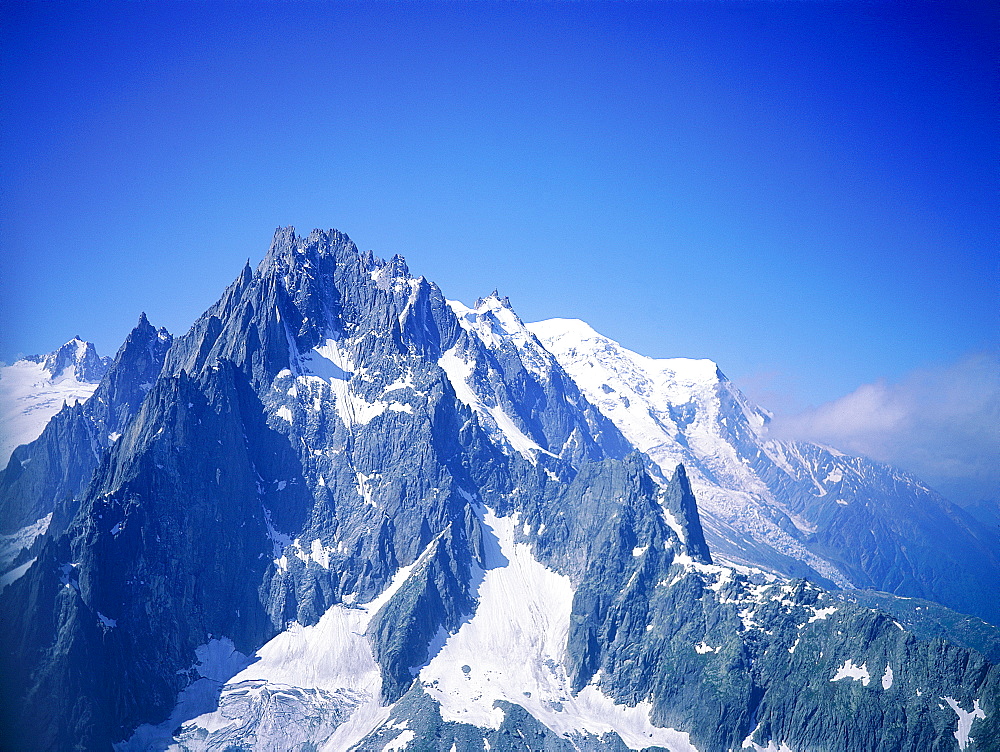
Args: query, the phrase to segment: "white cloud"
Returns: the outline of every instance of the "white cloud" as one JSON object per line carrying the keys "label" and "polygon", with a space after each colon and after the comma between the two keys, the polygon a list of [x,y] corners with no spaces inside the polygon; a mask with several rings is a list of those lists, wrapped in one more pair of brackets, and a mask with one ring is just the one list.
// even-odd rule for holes
{"label": "white cloud", "polygon": [[896,383],[882,381],[864,385],[844,397],[798,414],[775,418],[770,430],[775,437],[816,441],[907,469],[960,504],[984,498],[1000,499],[1000,352],[983,352],[969,355],[950,365],[915,371]]}

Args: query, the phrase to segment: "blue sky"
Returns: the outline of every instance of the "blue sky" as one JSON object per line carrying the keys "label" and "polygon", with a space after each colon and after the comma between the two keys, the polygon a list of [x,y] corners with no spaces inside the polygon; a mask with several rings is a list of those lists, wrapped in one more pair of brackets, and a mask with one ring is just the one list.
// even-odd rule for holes
{"label": "blue sky", "polygon": [[988,3],[804,2],[530,3],[3,3],[0,64],[0,359],[50,350],[77,333],[111,354],[144,309],[154,323],[182,333],[249,259],[259,261],[276,226],[335,227],[385,258],[401,252],[413,271],[437,281],[448,296],[469,302],[497,287],[526,319],[577,317],[633,349],[656,357],[709,357],[750,394],[777,412],[797,412],[842,398],[867,384],[901,385],[929,369],[939,372],[998,349],[998,169],[1000,16]]}

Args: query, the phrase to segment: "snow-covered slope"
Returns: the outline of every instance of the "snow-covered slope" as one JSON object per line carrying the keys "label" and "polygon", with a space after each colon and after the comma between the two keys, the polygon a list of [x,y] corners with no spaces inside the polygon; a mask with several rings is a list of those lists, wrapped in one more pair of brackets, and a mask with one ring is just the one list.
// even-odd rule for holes
{"label": "snow-covered slope", "polygon": [[475,615],[455,634],[448,637],[440,651],[418,674],[426,692],[440,704],[443,719],[488,728],[499,728],[505,717],[501,702],[518,703],[547,727],[563,737],[617,734],[630,749],[638,750],[655,745],[677,752],[696,752],[686,733],[650,724],[648,702],[631,707],[616,703],[592,683],[575,693],[566,671],[566,653],[574,593],[569,578],[552,571],[536,560],[528,543],[514,543],[517,516],[499,518],[488,508],[483,519],[491,545],[495,545],[478,591],[479,601]]}
{"label": "snow-covered slope", "polygon": [[[776,512],[781,505],[739,451],[749,443],[759,450],[760,433],[769,418],[766,413],[753,405],[728,381],[713,361],[679,358],[655,359],[635,353],[597,332],[581,320],[553,319],[528,325],[576,381],[589,400],[610,418],[635,447],[644,452],[668,475],[682,462],[686,467],[710,532],[713,550],[724,552],[737,561],[749,560],[739,539],[746,536],[780,555],[802,561],[824,577],[842,586],[850,582],[834,565],[808,552],[790,524],[795,519]],[[759,558],[754,562],[781,569],[780,558],[762,562]]]}
{"label": "snow-covered slope", "polygon": [[110,358],[98,356],[93,345],[76,337],[46,356],[30,356],[0,369],[0,467],[5,466],[14,448],[38,438],[46,424],[66,403],[73,404],[84,401],[91,396],[110,363]]}
{"label": "snow-covered slope", "polygon": [[[614,457],[628,448],[608,425],[606,419],[585,400],[551,353],[547,351],[516,314],[507,298],[502,298],[495,292],[480,299],[471,308],[458,301],[447,301],[466,337],[441,356],[439,363],[446,373],[459,399],[474,410],[497,444],[514,450],[535,464],[540,456],[570,461],[579,453],[595,455],[587,448],[595,442]],[[574,421],[552,420],[547,413],[561,403]]]}
{"label": "snow-covered slope", "polygon": [[[789,575],[818,575],[838,585],[878,589],[942,601],[959,610],[986,616],[980,598],[968,597],[975,584],[955,586],[944,571],[961,571],[968,563],[995,578],[997,553],[985,544],[977,523],[912,476],[900,470],[812,443],[775,440],[767,436],[768,413],[750,402],[711,360],[655,359],[630,351],[576,319],[553,319],[526,325],[555,356],[591,402],[618,427],[628,440],[669,474],[679,462],[686,466],[699,504],[712,550],[731,561],[765,566]],[[962,559],[962,566],[942,565],[940,556]],[[941,566],[933,576],[926,570]]]}
{"label": "snow-covered slope", "polygon": [[757,431],[765,425],[768,416],[750,403],[727,381],[713,361],[681,358],[653,359],[631,351],[595,331],[585,322],[569,319],[553,319],[528,325],[571,375],[592,403],[614,422],[634,446],[647,454],[669,475],[679,463],[689,463],[696,459],[700,476],[727,485],[760,492],[765,487],[742,462],[726,433],[737,430],[737,422]]}

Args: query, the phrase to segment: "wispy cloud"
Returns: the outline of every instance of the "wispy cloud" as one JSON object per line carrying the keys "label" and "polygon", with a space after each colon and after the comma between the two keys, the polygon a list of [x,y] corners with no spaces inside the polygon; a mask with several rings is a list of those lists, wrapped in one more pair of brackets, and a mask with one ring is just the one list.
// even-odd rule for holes
{"label": "wispy cloud", "polygon": [[864,385],[844,397],[798,414],[776,417],[770,429],[773,436],[821,442],[845,451],[863,455],[907,469],[957,502],[964,503],[985,498],[1000,499],[1000,352],[982,352],[969,355],[950,365],[914,371],[895,384],[883,381]]}

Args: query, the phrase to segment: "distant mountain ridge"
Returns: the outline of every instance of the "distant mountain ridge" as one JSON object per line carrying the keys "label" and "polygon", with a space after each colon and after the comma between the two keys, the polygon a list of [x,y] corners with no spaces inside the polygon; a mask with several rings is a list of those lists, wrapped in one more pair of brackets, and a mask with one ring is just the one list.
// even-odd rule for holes
{"label": "distant mountain ridge", "polygon": [[72,404],[88,399],[111,364],[111,358],[98,356],[93,344],[82,340],[77,336],[46,356],[27,356],[8,366],[0,367],[0,465],[5,465],[14,448],[37,438],[48,421],[66,403]]}
{"label": "distant mountain ridge", "polygon": [[51,374],[52,380],[68,375],[67,371],[72,369],[74,377],[79,381],[90,382],[99,382],[111,364],[112,357],[99,357],[92,343],[83,341],[78,335],[56,350],[44,356],[27,356],[24,360],[41,364],[44,370]]}
{"label": "distant mountain ridge", "polygon": [[986,526],[903,470],[813,443],[776,440],[767,435],[768,413],[750,402],[711,360],[668,359],[657,360],[633,353],[578,320],[555,319],[527,325],[575,380],[586,397],[616,425],[636,448],[650,456],[668,475],[679,462],[687,467],[706,522],[711,547],[733,561],[767,567],[785,575],[823,579],[842,587],[868,588],[937,601],[1000,625],[1000,606],[992,594],[1000,591],[1000,551]]}
{"label": "distant mountain ridge", "polygon": [[[434,283],[411,275],[401,256],[383,262],[335,230],[301,236],[279,229],[257,270],[247,266],[188,332],[174,339],[142,318],[89,402],[60,411],[36,441],[17,450],[0,477],[0,512],[7,530],[21,534],[49,513],[51,522],[24,550],[0,590],[0,668],[5,684],[4,732],[18,748],[389,750],[578,749],[762,750],[991,749],[1000,745],[1000,670],[971,644],[990,644],[991,631],[955,642],[946,608],[918,636],[881,609],[799,579],[715,561],[712,536],[734,549],[740,540],[702,527],[699,455],[665,473],[635,447],[498,294],[469,307],[449,302]],[[747,535],[744,560],[766,552]],[[696,422],[697,404],[677,419]]]}

